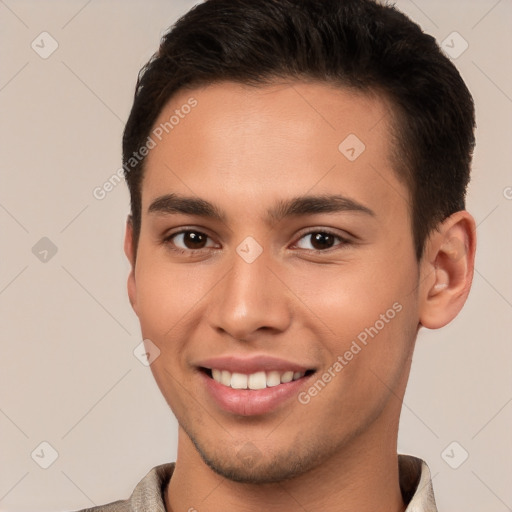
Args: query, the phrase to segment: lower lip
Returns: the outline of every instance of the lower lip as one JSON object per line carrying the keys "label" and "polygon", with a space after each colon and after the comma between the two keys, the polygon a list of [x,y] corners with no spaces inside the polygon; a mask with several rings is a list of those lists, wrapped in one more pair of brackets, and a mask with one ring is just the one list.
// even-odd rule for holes
{"label": "lower lip", "polygon": [[208,392],[220,408],[227,412],[243,416],[254,416],[269,413],[291,398],[296,397],[310,375],[287,383],[283,383],[273,387],[269,387],[259,390],[239,389],[237,390],[219,383],[202,371],[200,372]]}

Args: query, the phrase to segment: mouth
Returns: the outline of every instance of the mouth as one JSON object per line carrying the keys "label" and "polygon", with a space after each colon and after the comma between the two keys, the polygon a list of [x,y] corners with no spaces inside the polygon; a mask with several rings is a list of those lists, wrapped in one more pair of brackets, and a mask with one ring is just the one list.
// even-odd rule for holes
{"label": "mouth", "polygon": [[286,407],[292,407],[302,389],[308,385],[312,375],[318,370],[310,364],[286,359],[266,354],[251,354],[250,356],[238,354],[229,354],[193,362],[207,398],[208,402],[219,410],[238,416],[259,416],[268,414]]}
{"label": "mouth", "polygon": [[295,371],[291,370],[281,371],[274,370],[270,371],[260,370],[249,374],[229,371],[216,368],[212,368],[200,367],[200,371],[219,384],[225,387],[237,390],[260,390],[277,386],[300,380],[313,374],[316,370],[312,369],[304,371]]}

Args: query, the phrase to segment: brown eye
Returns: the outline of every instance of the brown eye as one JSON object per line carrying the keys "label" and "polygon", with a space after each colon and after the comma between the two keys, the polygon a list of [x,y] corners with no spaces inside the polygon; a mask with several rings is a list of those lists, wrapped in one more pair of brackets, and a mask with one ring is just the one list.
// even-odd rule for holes
{"label": "brown eye", "polygon": [[183,234],[183,242],[186,247],[190,249],[199,249],[204,247],[207,241],[207,236],[201,233],[190,231]]}
{"label": "brown eye", "polygon": [[314,248],[319,250],[329,248],[333,246],[336,238],[332,235],[327,233],[316,233],[311,235],[311,244]]}
{"label": "brown eye", "polygon": [[166,242],[172,244],[178,249],[183,251],[187,250],[191,251],[205,249],[203,248],[211,247],[215,245],[206,234],[198,231],[188,230],[177,233],[170,236],[166,239]]}
{"label": "brown eye", "polygon": [[335,246],[342,245],[348,242],[341,237],[328,232],[320,231],[306,233],[298,242],[297,246],[302,249],[315,250],[320,251],[329,249]]}

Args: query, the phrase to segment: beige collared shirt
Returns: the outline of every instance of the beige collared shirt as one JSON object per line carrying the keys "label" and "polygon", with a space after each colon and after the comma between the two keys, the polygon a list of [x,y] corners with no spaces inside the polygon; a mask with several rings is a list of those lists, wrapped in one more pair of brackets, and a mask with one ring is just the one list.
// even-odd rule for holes
{"label": "beige collared shirt", "polygon": [[[79,512],[166,512],[164,498],[164,493],[174,469],[174,462],[155,467],[143,478],[135,488],[129,500],[118,501],[102,506],[85,509]],[[429,468],[425,462],[415,457],[407,455],[399,455],[399,466],[400,486],[404,500],[408,505],[405,512],[438,512],[434,497]]]}

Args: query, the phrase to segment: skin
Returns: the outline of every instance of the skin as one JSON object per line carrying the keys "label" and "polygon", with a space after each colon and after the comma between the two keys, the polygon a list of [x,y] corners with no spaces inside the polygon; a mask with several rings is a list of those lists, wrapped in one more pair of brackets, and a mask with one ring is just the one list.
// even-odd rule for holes
{"label": "skin", "polygon": [[[399,417],[418,329],[423,325],[432,329],[444,326],[456,316],[467,298],[473,273],[476,227],[470,214],[463,210],[446,219],[429,238],[421,262],[414,257],[408,188],[395,174],[391,158],[390,107],[383,99],[317,83],[294,82],[252,87],[226,82],[179,93],[165,106],[155,126],[165,121],[192,96],[199,104],[148,154],[142,188],[142,222],[138,247],[133,247],[131,222],[127,223],[125,251],[133,267],[128,280],[129,299],[140,320],[143,337],[150,340],[162,351],[150,369],[180,425],[176,469],[166,493],[167,510],[248,511],[306,510],[311,511],[404,511],[398,482],[397,439]],[[265,415],[241,416],[223,411],[208,397],[197,362],[210,356],[269,354],[317,370],[300,391],[305,391],[344,354],[362,331],[371,326],[396,302],[403,308],[307,405],[294,398]],[[300,196],[340,194],[371,210],[373,215],[359,211],[320,212],[269,220],[266,213],[279,202]],[[148,212],[151,203],[167,193],[207,200],[224,213],[222,221],[191,213]],[[337,148],[351,132],[365,143],[365,150],[352,163]],[[264,251],[252,264],[243,260],[235,249],[248,235],[254,238]],[[185,229],[206,234],[205,244],[194,245],[182,236],[169,237]],[[335,236],[316,246],[311,234],[328,231]]]}

